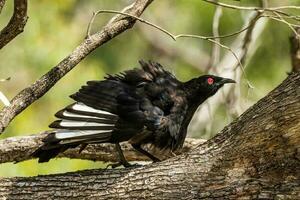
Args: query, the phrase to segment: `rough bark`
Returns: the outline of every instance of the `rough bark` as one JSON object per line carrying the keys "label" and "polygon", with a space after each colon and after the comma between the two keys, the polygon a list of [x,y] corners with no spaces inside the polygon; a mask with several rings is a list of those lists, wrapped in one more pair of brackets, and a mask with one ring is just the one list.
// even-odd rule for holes
{"label": "rough bark", "polygon": [[[3,108],[0,113],[0,132],[3,132],[10,122],[17,115],[39,98],[42,96],[51,88],[65,75],[72,69],[83,59],[90,53],[98,47],[102,45],[123,32],[133,26],[136,20],[129,17],[120,16],[114,18],[100,31],[88,37],[69,55],[65,58],[56,66],[31,85],[20,92],[11,100],[11,105]],[[123,11],[136,16],[140,16],[146,8],[153,0],[136,0],[131,6],[125,7],[128,8]]]}
{"label": "rough bark", "polygon": [[24,178],[6,178],[0,179],[0,198],[13,199],[62,199],[71,198],[83,199],[87,198],[102,199],[236,199],[300,199],[300,193],[300,73],[293,73],[279,86],[269,94],[258,102],[237,119],[226,127],[216,136],[188,153],[172,158],[160,163],[150,164],[142,167],[110,170],[89,170],[72,173]]}
{"label": "rough bark", "polygon": [[[28,18],[27,13],[27,0],[14,0],[14,13],[6,27],[3,28],[0,32],[0,49],[1,49],[18,35],[23,32],[25,26]],[[5,1],[1,1],[0,4],[0,14],[5,2]]]}
{"label": "rough bark", "polygon": [[[13,162],[18,162],[31,159],[30,155],[42,144],[42,139],[48,134],[46,132],[39,134],[30,136],[14,137],[8,138],[0,141],[0,163]],[[111,144],[96,144],[92,145],[88,145],[85,150],[79,153],[79,148],[71,149],[60,155],[60,157],[74,158],[90,160],[97,161],[112,162],[116,162],[118,157],[114,154],[115,150],[115,145]],[[143,156],[131,147],[131,145],[127,143],[122,143],[122,148],[125,156],[128,161],[143,161],[150,160]],[[198,145],[205,142],[205,140],[188,138],[185,142],[183,149],[177,153],[182,153],[187,152]],[[168,154],[166,157],[157,156],[163,159],[167,158],[172,155]],[[159,152],[151,151],[155,154],[159,154]]]}

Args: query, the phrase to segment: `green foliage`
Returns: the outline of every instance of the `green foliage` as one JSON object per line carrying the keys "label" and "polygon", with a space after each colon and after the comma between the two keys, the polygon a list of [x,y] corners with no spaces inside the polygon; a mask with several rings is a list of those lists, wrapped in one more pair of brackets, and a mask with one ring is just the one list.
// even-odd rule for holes
{"label": "green foliage", "polygon": [[[0,82],[0,90],[11,99],[21,90],[32,83],[67,56],[85,37],[86,28],[93,11],[101,9],[110,9],[119,10],[126,6],[128,1],[95,0],[85,1],[66,0],[52,1],[39,0],[41,1],[29,1],[29,18],[24,32],[0,51],[0,78],[12,77],[10,81],[4,83]],[[139,28],[135,27],[114,39],[100,48],[96,50],[53,87],[47,94],[28,108],[15,119],[0,138],[26,135],[40,132],[46,130],[49,123],[54,120],[54,113],[66,105],[72,102],[68,96],[78,90],[87,80],[102,79],[106,73],[114,73],[137,66],[137,60],[142,59],[153,59],[160,62],[177,75],[182,80],[187,80],[203,73],[183,61],[180,57],[170,58],[164,55],[160,55],[148,44]],[[286,76],[290,69],[289,46],[288,38],[291,32],[287,26],[277,22],[271,22],[267,26],[260,40],[260,46],[247,66],[247,76],[255,87],[248,96],[245,92],[243,101],[248,101],[252,104],[281,82]],[[215,8],[216,7],[198,0],[170,0],[166,1],[155,1],[145,13],[143,17],[175,33],[198,34],[207,36],[212,35],[212,22]],[[17,164],[0,164],[0,176],[28,176],[93,168],[104,167],[103,163],[65,159],[57,159],[46,164],[39,164],[35,161],[28,161]],[[175,50],[182,48],[201,49],[209,54],[211,50],[211,42],[193,39],[181,39],[174,43],[171,39],[154,29],[139,23],[138,26],[142,26],[150,33],[161,35],[161,39],[172,43],[171,47]],[[244,12],[224,8],[220,24],[220,34],[227,34],[239,30],[243,23]],[[216,114],[212,131],[198,136],[205,138],[212,137],[211,133],[215,133],[228,123],[225,106],[221,105]],[[0,17],[0,26],[4,27],[11,15],[13,7],[13,1],[8,1]],[[96,18],[92,31],[94,32],[100,29],[111,16],[107,13]],[[257,6],[260,2],[249,0],[240,2],[224,1],[247,6]],[[285,1],[285,6],[289,3],[300,4],[300,0],[295,1]],[[221,41],[229,44],[235,38],[228,38]],[[201,55],[199,55],[199,66],[201,66]],[[279,1],[271,1],[275,5]]]}

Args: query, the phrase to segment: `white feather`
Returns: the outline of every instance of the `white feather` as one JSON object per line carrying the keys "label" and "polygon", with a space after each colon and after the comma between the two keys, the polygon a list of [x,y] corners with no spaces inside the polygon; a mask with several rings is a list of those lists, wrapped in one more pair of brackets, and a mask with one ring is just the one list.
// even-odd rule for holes
{"label": "white feather", "polygon": [[68,144],[76,142],[84,141],[86,139],[74,139],[70,138],[72,139],[65,139],[60,141],[59,144]]}
{"label": "white feather", "polygon": [[89,116],[77,114],[66,111],[65,110],[62,114],[63,116],[70,117],[86,118],[100,119],[97,117],[93,116]]}
{"label": "white feather", "polygon": [[99,126],[97,127],[106,126],[112,126],[113,128],[114,124],[105,124],[93,122],[83,122],[68,120],[62,120],[59,124],[61,125],[59,126],[68,127],[80,127],[87,126],[85,127],[92,126]]}
{"label": "white feather", "polygon": [[77,103],[72,106],[72,109],[79,111],[91,112],[96,113],[110,115],[115,115],[111,113],[106,111],[95,109],[80,102]]}
{"label": "white feather", "polygon": [[83,131],[73,130],[59,130],[55,133],[55,137],[60,140],[73,138],[75,137],[84,136],[93,135],[106,132],[106,133],[110,131],[104,130],[87,130]]}

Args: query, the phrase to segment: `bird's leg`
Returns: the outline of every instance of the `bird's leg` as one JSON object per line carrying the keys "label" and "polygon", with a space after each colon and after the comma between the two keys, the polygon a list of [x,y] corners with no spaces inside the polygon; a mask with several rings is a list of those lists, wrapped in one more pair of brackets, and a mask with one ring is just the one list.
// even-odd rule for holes
{"label": "bird's leg", "polygon": [[119,166],[123,165],[125,168],[134,166],[136,165],[131,165],[126,159],[121,148],[120,144],[118,143],[115,144],[115,145],[117,153],[118,153],[119,158],[119,162],[114,164],[109,164],[106,168],[110,167],[111,166],[113,168],[119,167]]}
{"label": "bird's leg", "polygon": [[118,153],[119,158],[119,162],[111,165],[112,168],[115,168],[122,165],[126,168],[126,167],[130,167],[131,165],[126,159],[121,148],[120,144],[118,143],[115,144],[115,145],[117,153]]}
{"label": "bird's leg", "polygon": [[150,158],[153,162],[160,162],[161,160],[151,154],[142,148],[141,149],[141,145],[139,144],[132,144],[132,147],[139,152],[145,155]]}

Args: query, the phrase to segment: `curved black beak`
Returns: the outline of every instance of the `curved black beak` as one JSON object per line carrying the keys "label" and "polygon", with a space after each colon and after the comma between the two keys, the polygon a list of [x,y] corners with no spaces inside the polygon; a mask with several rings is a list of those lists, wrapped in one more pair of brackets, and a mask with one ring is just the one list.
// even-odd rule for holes
{"label": "curved black beak", "polygon": [[236,81],[228,78],[224,78],[220,81],[220,85],[221,83],[222,85],[228,83],[236,83]]}

